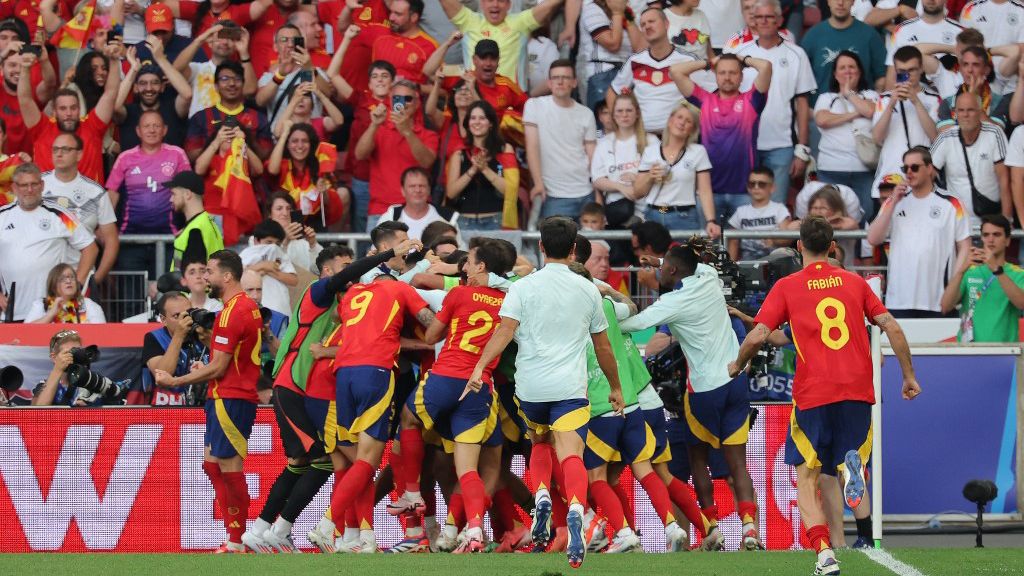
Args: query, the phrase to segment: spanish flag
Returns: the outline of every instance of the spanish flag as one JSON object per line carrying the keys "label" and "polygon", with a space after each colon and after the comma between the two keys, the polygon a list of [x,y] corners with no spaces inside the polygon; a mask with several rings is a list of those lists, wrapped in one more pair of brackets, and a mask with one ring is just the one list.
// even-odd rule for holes
{"label": "spanish flag", "polygon": [[502,176],[506,184],[506,192],[503,197],[502,218],[502,228],[515,230],[519,229],[518,206],[518,197],[520,178],[518,162],[514,153],[503,152],[497,155],[496,160],[499,165]]}
{"label": "spanish flag", "polygon": [[11,183],[14,171],[17,166],[23,163],[20,157],[17,154],[8,156],[0,154],[0,206],[15,202],[16,197],[11,190]]}
{"label": "spanish flag", "polygon": [[330,176],[334,173],[338,159],[338,152],[335,145],[325,142],[320,142],[316,151],[316,155],[319,166],[318,176]]}
{"label": "spanish flag", "polygon": [[240,236],[253,228],[262,219],[255,196],[246,158],[245,144],[244,139],[239,137],[233,140],[230,154],[225,162],[223,171],[218,177],[214,184],[221,191],[221,212],[224,223],[224,243],[229,246],[236,244]]}
{"label": "spanish flag", "polygon": [[90,0],[82,6],[74,17],[60,28],[55,35],[54,44],[60,48],[75,49],[83,49],[94,27],[94,15],[96,7],[96,0]]}

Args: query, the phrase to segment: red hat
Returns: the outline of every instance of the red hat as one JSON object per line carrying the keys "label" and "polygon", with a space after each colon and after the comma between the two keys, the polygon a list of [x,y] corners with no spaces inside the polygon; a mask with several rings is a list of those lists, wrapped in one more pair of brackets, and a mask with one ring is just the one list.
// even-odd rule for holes
{"label": "red hat", "polygon": [[174,17],[170,8],[163,3],[155,2],[148,7],[145,12],[145,27],[147,32],[151,33],[161,31],[173,32],[174,28]]}

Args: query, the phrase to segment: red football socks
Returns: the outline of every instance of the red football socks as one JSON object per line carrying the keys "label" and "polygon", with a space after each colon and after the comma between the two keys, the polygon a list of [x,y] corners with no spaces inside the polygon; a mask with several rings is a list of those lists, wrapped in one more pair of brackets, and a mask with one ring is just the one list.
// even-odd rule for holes
{"label": "red football socks", "polygon": [[369,530],[373,528],[374,520],[375,493],[372,487],[373,471],[371,471],[367,483],[367,488],[361,491],[357,496],[354,502],[354,508],[357,523],[361,530]]}
{"label": "red football socks", "polygon": [[618,497],[606,480],[598,480],[590,484],[590,490],[593,501],[600,508],[613,530],[617,531],[628,526]]}
{"label": "red football socks", "polygon": [[635,509],[629,497],[628,492],[621,479],[612,487],[620,502],[626,521],[632,526],[636,526],[635,519]]}
{"label": "red football socks", "polygon": [[486,502],[487,498],[483,482],[477,471],[469,471],[462,475],[459,479],[465,505],[465,510],[467,521],[469,527],[481,527],[486,509]]}
{"label": "red football socks", "polygon": [[496,492],[493,498],[493,502],[494,506],[491,510],[491,516],[492,528],[495,534],[494,541],[500,540],[504,533],[511,530],[515,527],[516,513],[515,504],[510,491],[506,488],[502,488]]}
{"label": "red football socks", "polygon": [[357,460],[348,470],[336,485],[332,498],[331,505],[332,511],[336,519],[339,511],[346,510],[354,505],[361,494],[367,493],[371,502],[371,519],[372,517],[372,503],[374,491],[370,489],[374,473],[373,467],[368,463],[362,460]]}
{"label": "red football socks", "polygon": [[220,506],[222,515],[225,515],[224,508],[226,506],[225,497],[225,491],[222,473],[218,463],[204,460],[202,467],[204,471],[209,478],[214,489],[215,495],[215,503]]}
{"label": "red football socks", "polygon": [[402,471],[405,483],[404,490],[414,492],[420,492],[420,478],[425,449],[421,431],[417,428],[404,429],[400,432]]}
{"label": "red football socks", "polygon": [[554,452],[553,448],[550,444],[540,443],[535,443],[532,448],[529,462],[531,479],[533,483],[533,492],[543,489],[549,489],[551,485],[552,472],[554,456]]}
{"label": "red football socks", "polygon": [[225,524],[229,537],[229,541],[235,543],[241,543],[241,538],[245,531],[250,499],[247,488],[247,484],[244,472],[223,472],[223,479],[225,491],[225,503],[224,510]]}
{"label": "red football socks", "polygon": [[665,527],[676,521],[672,511],[672,506],[668,491],[665,485],[657,473],[652,471],[645,476],[640,480],[641,485],[647,493],[654,509],[661,519]]}
{"label": "red football socks", "polygon": [[450,498],[448,512],[448,523],[460,529],[465,525],[467,512],[465,502],[465,496],[461,493],[453,493]]}
{"label": "red football socks", "polygon": [[586,469],[582,460],[579,456],[571,455],[564,459],[561,463],[563,473],[565,479],[564,488],[567,504],[580,504],[585,506],[587,499],[588,478]]}
{"label": "red football socks", "polygon": [[817,553],[823,550],[831,548],[829,529],[827,525],[822,524],[807,528],[806,532],[811,545],[810,547]]}
{"label": "red football socks", "polygon": [[[702,537],[707,536],[708,530],[717,522],[717,506],[711,506],[703,514],[698,505],[692,487],[674,476],[668,487],[669,497],[683,513],[687,519],[698,531]],[[714,517],[706,514],[713,509]]]}
{"label": "red football socks", "polygon": [[737,506],[737,511],[743,524],[757,524],[757,507],[756,503],[747,501],[740,501]]}

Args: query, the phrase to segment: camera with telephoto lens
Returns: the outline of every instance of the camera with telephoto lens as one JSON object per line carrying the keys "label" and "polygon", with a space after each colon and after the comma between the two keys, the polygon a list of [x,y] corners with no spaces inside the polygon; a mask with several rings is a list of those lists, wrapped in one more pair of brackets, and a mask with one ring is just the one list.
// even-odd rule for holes
{"label": "camera with telephoto lens", "polygon": [[677,417],[682,417],[684,412],[683,403],[683,395],[685,391],[683,387],[688,369],[687,361],[680,346],[674,344],[657,353],[649,355],[644,361],[651,376],[651,382],[662,401],[665,409]]}
{"label": "camera with telephoto lens", "polygon": [[69,384],[74,387],[82,389],[102,397],[105,403],[116,403],[122,400],[132,380],[114,381],[89,369],[91,364],[99,358],[98,346],[92,345],[87,347],[79,347],[73,348],[69,351],[72,357],[72,362],[66,370]]}
{"label": "camera with telephoto lens", "polygon": [[216,313],[202,308],[192,308],[187,311],[193,322],[192,330],[193,334],[197,327],[201,327],[207,330],[212,330],[216,317]]}

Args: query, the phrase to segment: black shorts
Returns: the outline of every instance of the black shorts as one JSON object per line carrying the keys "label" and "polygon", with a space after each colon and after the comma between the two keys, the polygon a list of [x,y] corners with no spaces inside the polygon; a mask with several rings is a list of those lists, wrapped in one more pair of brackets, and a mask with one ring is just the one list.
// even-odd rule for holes
{"label": "black shorts", "polygon": [[310,460],[315,460],[325,455],[324,445],[320,438],[315,424],[306,411],[304,396],[288,388],[276,385],[273,389],[273,402],[276,419],[285,453],[288,458],[306,458]]}
{"label": "black shorts", "polygon": [[418,386],[418,381],[416,375],[412,370],[402,373],[398,372],[397,368],[392,369],[395,376],[395,390],[393,398],[393,404],[395,417],[391,420],[390,437],[394,438],[398,433],[401,419],[400,414],[408,399],[416,390]]}

